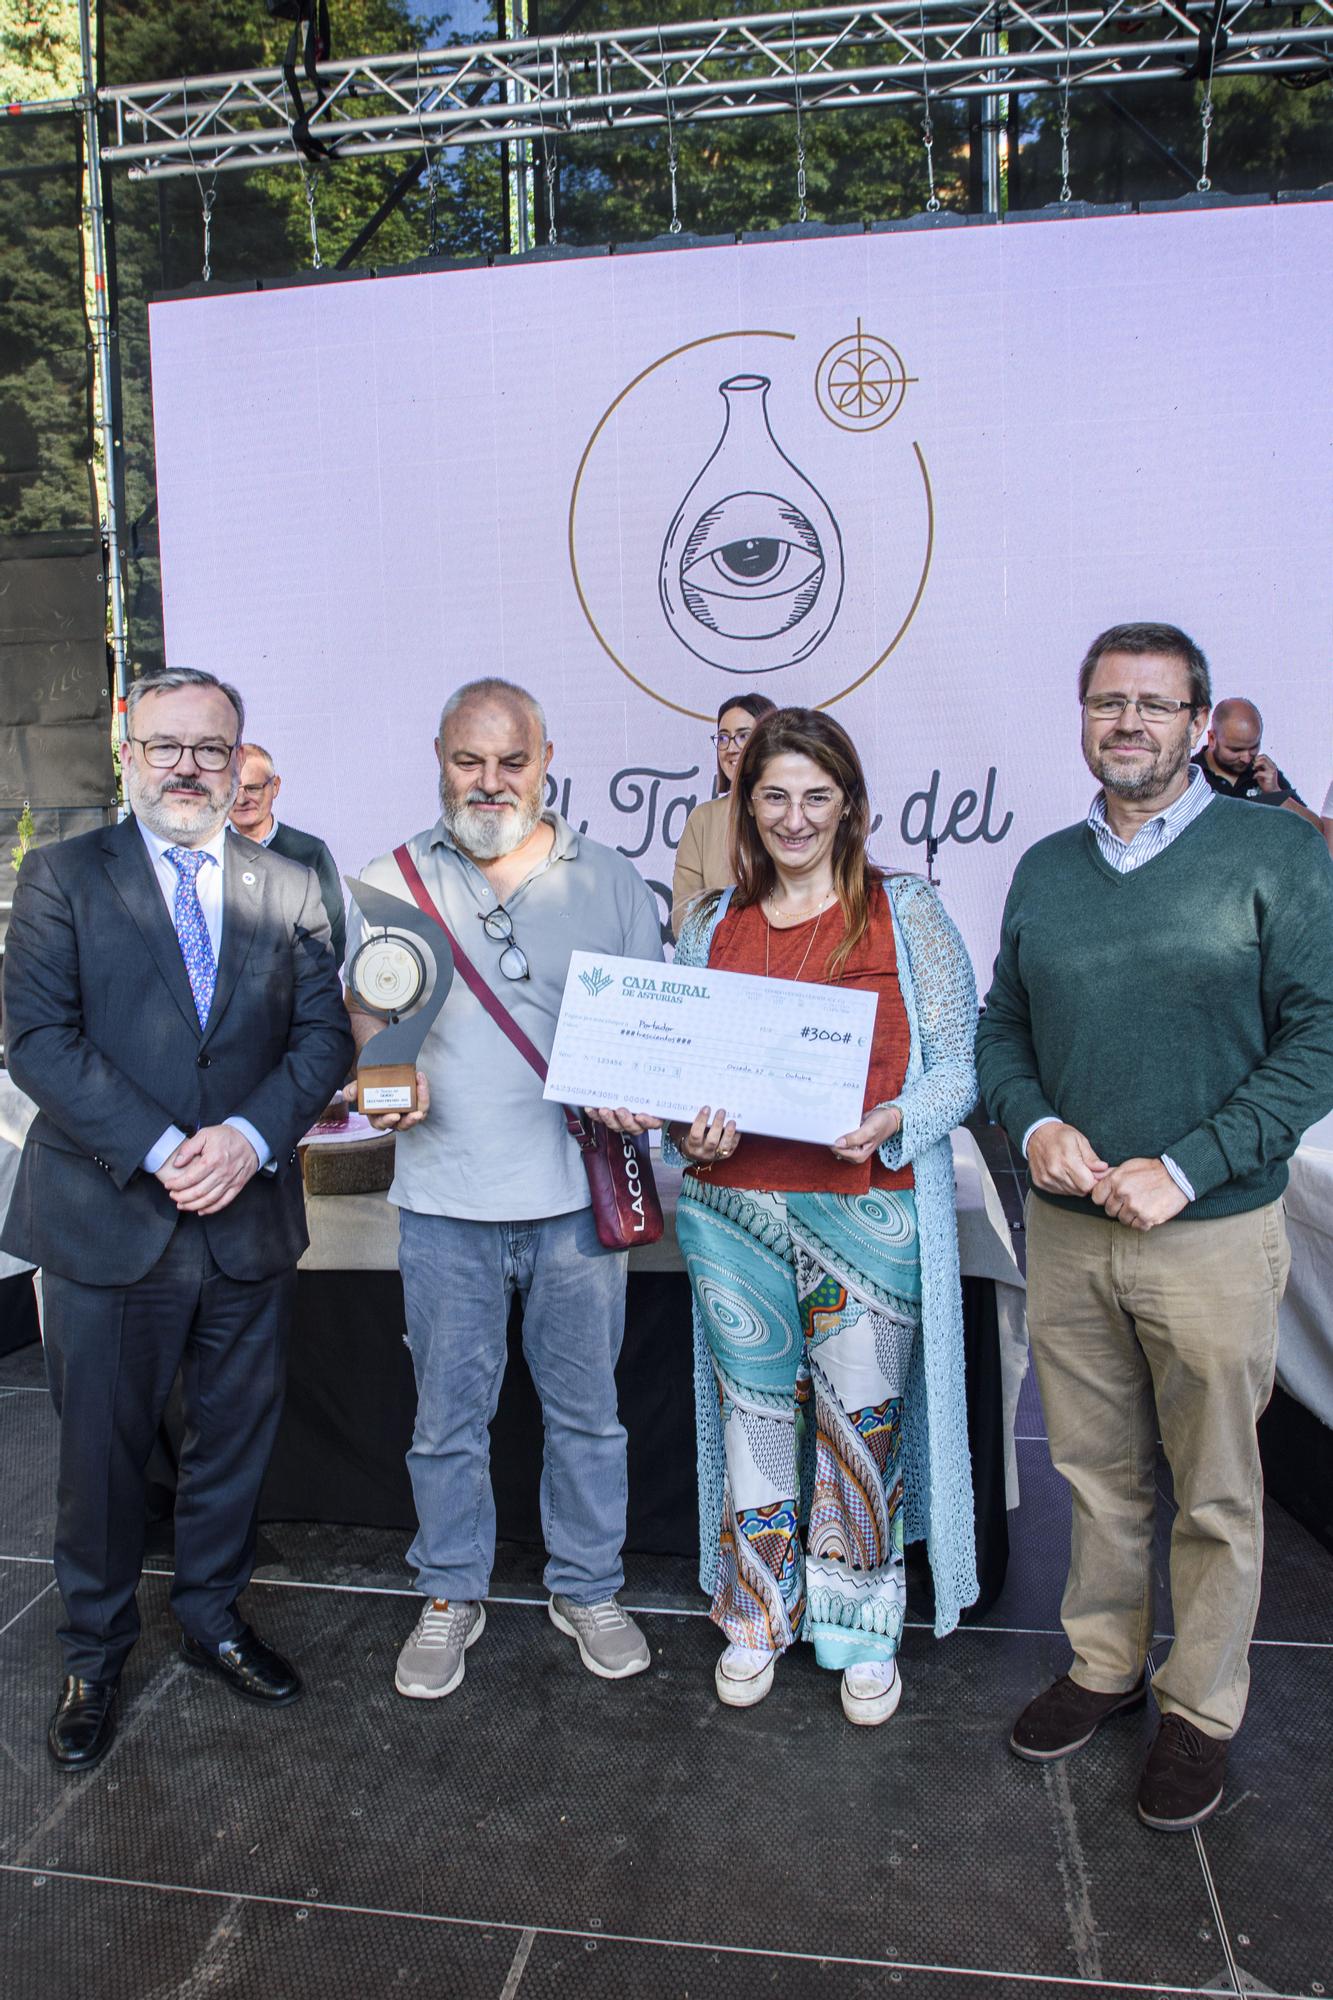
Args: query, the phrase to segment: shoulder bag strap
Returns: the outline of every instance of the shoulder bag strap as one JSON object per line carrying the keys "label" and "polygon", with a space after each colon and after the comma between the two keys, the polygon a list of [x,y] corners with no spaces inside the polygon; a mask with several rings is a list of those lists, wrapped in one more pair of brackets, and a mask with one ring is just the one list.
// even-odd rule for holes
{"label": "shoulder bag strap", "polygon": [[[394,849],[394,857],[418,907],[440,927],[449,943],[459,975],[492,1020],[544,1083],[548,1074],[548,1063],[476,969],[450,929],[426,887],[406,844]],[[567,1127],[580,1146],[585,1149],[596,1142],[587,1133],[582,1119],[566,1105],[563,1109]]]}

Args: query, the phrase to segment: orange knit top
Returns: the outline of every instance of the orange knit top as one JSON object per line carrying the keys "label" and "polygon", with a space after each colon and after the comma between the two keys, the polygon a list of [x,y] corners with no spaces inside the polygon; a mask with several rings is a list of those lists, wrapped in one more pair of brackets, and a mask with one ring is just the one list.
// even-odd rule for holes
{"label": "orange knit top", "polygon": [[[892,1171],[884,1167],[877,1153],[859,1166],[839,1160],[823,1145],[744,1133],[732,1158],[701,1171],[717,1185],[789,1192],[856,1194],[872,1188],[907,1189],[914,1185],[911,1167]],[[838,977],[837,984],[878,993],[864,1111],[896,1097],[903,1087],[909,1055],[909,1025],[898,979],[894,930],[887,899],[882,893],[872,896],[870,926]],[[715,929],[709,955],[709,968],[821,983],[829,981],[829,964],[841,939],[841,919],[837,904],[816,920],[787,929],[771,928],[759,904],[727,914]]]}

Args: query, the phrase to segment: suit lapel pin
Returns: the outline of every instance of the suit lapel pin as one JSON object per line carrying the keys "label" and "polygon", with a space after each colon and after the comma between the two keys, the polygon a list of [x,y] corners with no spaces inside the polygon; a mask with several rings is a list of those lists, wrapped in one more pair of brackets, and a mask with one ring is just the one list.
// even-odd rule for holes
{"label": "suit lapel pin", "polygon": [[242,882],[247,886],[254,886],[257,878],[252,871],[245,871],[242,876]]}

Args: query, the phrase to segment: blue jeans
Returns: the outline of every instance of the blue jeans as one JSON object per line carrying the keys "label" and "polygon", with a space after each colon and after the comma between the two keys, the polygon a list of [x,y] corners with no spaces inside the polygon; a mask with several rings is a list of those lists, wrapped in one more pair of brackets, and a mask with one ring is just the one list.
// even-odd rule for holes
{"label": "blue jeans", "polygon": [[627,1254],[608,1252],[598,1243],[591,1209],[523,1222],[481,1222],[400,1210],[400,1266],[419,1403],[408,1461],[419,1527],[408,1555],[423,1594],[465,1602],[486,1597],[495,1551],[495,1509],[489,1470],[489,1431],[506,1365],[508,1308],[516,1292],[523,1304],[523,1350],[542,1406],[545,1438],[540,1497],[548,1589],[580,1603],[600,1602],[620,1589],[627,1503],[626,1433],[618,1418],[614,1372],[623,1337]]}

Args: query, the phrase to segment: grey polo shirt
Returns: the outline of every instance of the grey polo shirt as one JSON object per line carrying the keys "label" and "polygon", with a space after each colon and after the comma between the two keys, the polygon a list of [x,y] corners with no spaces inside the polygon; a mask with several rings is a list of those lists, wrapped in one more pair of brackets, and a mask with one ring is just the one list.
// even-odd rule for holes
{"label": "grey polo shirt", "polygon": [[[423,1123],[398,1136],[391,1203],[413,1211],[483,1221],[518,1221],[568,1213],[590,1205],[585,1171],[558,1104],[544,1102],[538,1077],[456,974],[443,1009],[426,1037],[419,1064],[429,1079],[432,1107]],[[456,846],[441,820],[406,843],[425,884],[471,962],[542,1054],[550,1053],[571,952],[577,949],[656,960],[663,956],[656,899],[628,860],[547,812],[555,837],[551,853],[505,902],[531,973],[527,980],[510,981],[499,970],[501,946],[486,936],[480,920],[498,902],[481,871]],[[392,854],[379,857],[361,872],[365,882],[410,902],[410,893]],[[353,903],[349,911],[347,963],[368,933],[365,921]]]}

